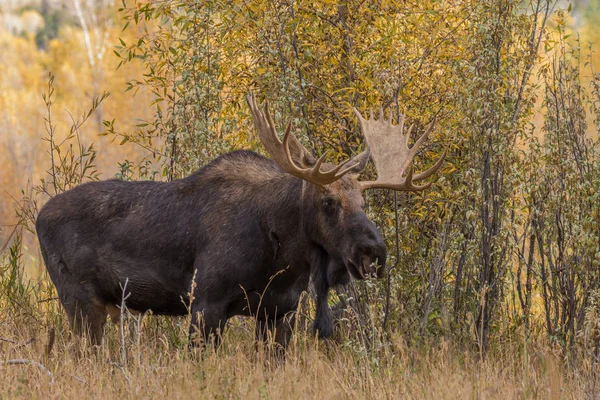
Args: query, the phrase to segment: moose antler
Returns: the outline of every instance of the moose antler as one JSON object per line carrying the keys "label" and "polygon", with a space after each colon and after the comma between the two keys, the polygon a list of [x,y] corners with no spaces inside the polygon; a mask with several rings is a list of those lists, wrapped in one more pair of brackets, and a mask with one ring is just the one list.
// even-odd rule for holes
{"label": "moose antler", "polygon": [[362,153],[326,171],[321,171],[327,152],[317,159],[301,144],[295,136],[291,134],[291,120],[287,124],[283,138],[280,140],[273,121],[270,115],[266,101],[264,107],[264,114],[258,107],[255,97],[251,94],[246,98],[250,108],[255,127],[261,141],[275,162],[288,173],[318,185],[324,185],[329,184],[341,178],[350,171],[358,172],[363,169],[369,158],[370,153],[368,148]]}
{"label": "moose antler", "polygon": [[[391,115],[388,121],[384,117],[382,108],[380,108],[380,119],[374,119],[372,109],[368,120],[364,119],[355,107],[354,111],[360,122],[362,131],[371,150],[371,156],[374,162],[378,176],[375,181],[360,181],[362,190],[373,188],[386,188],[401,191],[419,191],[427,188],[432,184],[414,185],[415,182],[425,179],[435,173],[441,166],[446,155],[446,149],[439,160],[429,169],[413,176],[413,169],[412,160],[422,144],[431,132],[435,123],[435,119],[430,123],[425,132],[414,144],[410,149],[408,143],[414,124],[409,127],[408,132],[404,133],[404,115],[400,120],[399,125],[393,126]],[[406,177],[402,177],[406,171]]]}

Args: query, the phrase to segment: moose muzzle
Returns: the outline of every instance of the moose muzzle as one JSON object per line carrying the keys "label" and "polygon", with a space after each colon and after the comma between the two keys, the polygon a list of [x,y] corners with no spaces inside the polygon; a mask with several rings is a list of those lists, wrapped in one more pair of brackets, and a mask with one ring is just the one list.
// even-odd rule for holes
{"label": "moose muzzle", "polygon": [[358,217],[359,222],[355,227],[354,232],[358,233],[358,239],[355,243],[351,252],[351,256],[347,261],[347,267],[349,271],[355,279],[365,279],[369,275],[374,275],[381,279],[385,273],[386,257],[386,247],[384,242],[372,223],[367,218],[364,214]]}

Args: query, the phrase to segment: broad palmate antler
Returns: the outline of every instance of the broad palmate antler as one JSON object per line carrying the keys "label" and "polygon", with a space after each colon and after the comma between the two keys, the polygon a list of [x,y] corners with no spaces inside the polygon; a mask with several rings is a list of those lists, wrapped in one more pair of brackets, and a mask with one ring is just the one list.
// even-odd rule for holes
{"label": "broad palmate antler", "polygon": [[[379,119],[374,118],[371,110],[369,119],[364,119],[357,109],[353,109],[360,122],[362,131],[371,150],[371,158],[373,159],[378,176],[375,181],[360,181],[363,190],[371,188],[386,188],[401,191],[419,191],[427,188],[432,184],[418,185],[413,184],[427,178],[435,173],[441,166],[446,155],[446,149],[434,166],[425,171],[413,176],[413,169],[412,160],[422,144],[431,132],[435,123],[435,119],[430,123],[425,132],[409,149],[408,144],[414,125],[411,125],[406,133],[404,133],[404,117],[403,114],[398,125],[393,126],[391,116],[387,121],[384,117],[381,107]],[[406,171],[406,177],[403,176]]]}
{"label": "broad palmate antler", "polygon": [[[349,172],[358,173],[364,168],[369,158],[373,159],[378,175],[376,181],[359,181],[363,190],[371,188],[385,188],[404,191],[416,191],[428,188],[431,183],[419,186],[412,183],[425,179],[435,173],[441,166],[446,154],[446,149],[441,158],[430,169],[413,176],[412,161],[419,148],[432,130],[435,120],[429,126],[426,131],[416,142],[411,149],[407,146],[413,126],[411,126],[406,134],[403,132],[404,124],[403,116],[399,125],[393,126],[390,120],[385,120],[381,109],[379,119],[374,119],[371,111],[371,117],[366,121],[356,109],[353,110],[359,119],[362,131],[367,140],[368,146],[364,152],[324,171],[324,163],[327,153],[316,160],[291,132],[291,121],[287,124],[283,139],[280,140],[265,101],[264,112],[260,110],[253,95],[248,95],[247,99],[255,126],[261,141],[275,162],[288,173],[318,185],[326,185],[339,179]],[[406,177],[402,177],[406,171]]]}

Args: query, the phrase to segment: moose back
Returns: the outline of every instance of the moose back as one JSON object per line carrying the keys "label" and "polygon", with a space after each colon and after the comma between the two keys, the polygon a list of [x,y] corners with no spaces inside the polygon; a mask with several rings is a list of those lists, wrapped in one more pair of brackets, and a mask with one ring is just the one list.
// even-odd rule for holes
{"label": "moose back", "polygon": [[[126,295],[127,308],[141,312],[152,310],[153,314],[185,315],[191,306],[190,336],[199,331],[200,340],[218,340],[228,318],[238,314],[257,317],[257,336],[262,338],[267,330],[275,331],[275,340],[285,347],[301,293],[306,290],[311,276],[315,286],[317,310],[314,327],[323,338],[333,334],[333,320],[327,301],[328,288],[348,282],[349,278],[364,279],[369,274],[384,275],[386,248],[381,236],[364,212],[363,189],[379,187],[401,190],[422,190],[430,185],[416,186],[415,182],[430,177],[441,165],[445,154],[427,171],[414,176],[411,164],[414,155],[433,127],[433,122],[412,148],[408,147],[408,134],[403,131],[403,121],[396,125],[382,117],[365,119],[355,110],[368,145],[364,152],[336,166],[324,162],[325,155],[317,160],[292,134],[289,122],[280,141],[266,104],[261,112],[253,96],[247,97],[257,132],[271,159],[249,151],[236,151],[219,157],[188,177],[170,182],[130,182],[115,180],[86,183],[52,198],[41,210],[36,223],[37,232],[45,264],[75,332],[88,336],[93,344],[101,343],[106,316],[110,315],[114,321],[119,318],[121,300]],[[365,182],[357,178],[369,159],[373,158],[378,174],[377,180]]]}

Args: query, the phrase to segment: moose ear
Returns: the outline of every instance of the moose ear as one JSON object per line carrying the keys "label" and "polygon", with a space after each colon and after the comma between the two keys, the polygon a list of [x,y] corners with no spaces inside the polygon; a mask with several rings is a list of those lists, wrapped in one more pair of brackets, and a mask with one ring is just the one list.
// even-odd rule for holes
{"label": "moose ear", "polygon": [[307,151],[295,156],[292,156],[293,161],[299,166],[303,168],[309,168],[313,167],[316,163],[316,158],[311,154]]}

